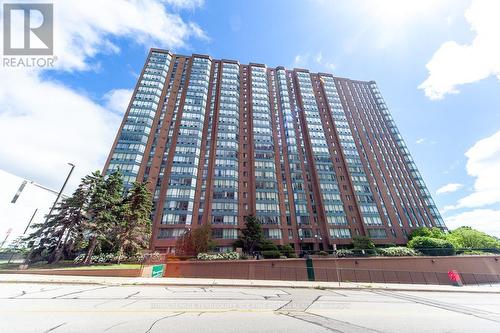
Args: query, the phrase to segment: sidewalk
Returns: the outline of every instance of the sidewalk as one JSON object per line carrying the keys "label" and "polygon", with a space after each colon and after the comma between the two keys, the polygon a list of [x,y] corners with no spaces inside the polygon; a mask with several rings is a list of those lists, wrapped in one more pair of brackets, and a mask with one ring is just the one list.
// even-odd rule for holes
{"label": "sidewalk", "polygon": [[362,283],[343,282],[299,281],[259,280],[223,279],[191,278],[142,278],[108,277],[76,276],[23,274],[0,274],[0,283],[44,283],[67,284],[95,284],[115,286],[128,285],[142,285],[189,286],[198,286],[211,287],[215,286],[232,287],[255,287],[278,288],[314,288],[337,289],[361,289],[380,290],[403,291],[451,292],[484,293],[500,293],[500,285],[465,286],[461,287],[442,285],[404,284]]}

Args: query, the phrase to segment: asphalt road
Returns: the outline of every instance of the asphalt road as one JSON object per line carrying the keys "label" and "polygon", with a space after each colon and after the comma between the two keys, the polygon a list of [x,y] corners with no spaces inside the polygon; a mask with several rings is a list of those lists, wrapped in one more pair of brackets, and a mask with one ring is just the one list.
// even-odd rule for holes
{"label": "asphalt road", "polygon": [[369,290],[274,289],[270,288],[210,287],[120,286],[6,283],[0,283],[0,332],[224,332],[478,332],[500,332],[500,294],[483,294],[452,292],[412,292]]}

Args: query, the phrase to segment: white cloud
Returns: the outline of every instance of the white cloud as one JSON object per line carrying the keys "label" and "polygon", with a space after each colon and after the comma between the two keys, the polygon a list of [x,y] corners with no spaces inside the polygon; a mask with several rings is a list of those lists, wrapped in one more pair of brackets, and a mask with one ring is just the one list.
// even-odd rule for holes
{"label": "white cloud", "polygon": [[[187,47],[186,41],[191,37],[202,38],[207,38],[206,34],[196,23],[184,21],[179,14],[170,13],[161,1],[149,0],[94,0],[78,1],[54,0],[54,53],[57,57],[56,67],[67,71],[92,69],[97,65],[89,61],[99,53],[119,53],[119,46],[115,43],[116,38],[128,38],[148,48],[153,46],[173,48]],[[167,4],[183,8],[193,8],[202,4],[202,1],[176,0],[168,0]]]}
{"label": "white cloud", "polygon": [[424,138],[420,138],[416,140],[416,144],[421,144],[425,142],[427,140]]}
{"label": "white cloud", "polygon": [[474,0],[465,13],[465,17],[471,28],[476,35],[470,44],[460,44],[455,41],[447,41],[440,46],[426,66],[429,72],[428,78],[419,86],[430,99],[442,99],[445,95],[459,93],[457,86],[478,81],[494,75],[500,80],[500,44],[498,40],[500,33],[500,21],[497,16],[500,11],[500,1],[490,0]]}
{"label": "white cloud", "polygon": [[309,59],[309,55],[307,54],[297,54],[294,59],[293,66],[296,67],[302,67],[307,66],[308,61]]}
{"label": "white cloud", "polygon": [[446,224],[449,229],[453,229],[457,228],[461,226],[469,226],[475,229],[477,229],[491,235],[498,237],[500,237],[500,210],[486,209],[475,209],[475,210],[464,212],[459,214],[444,218]]}
{"label": "white cloud", "polygon": [[471,207],[473,208],[500,203],[500,130],[494,134],[475,143],[465,154],[468,159],[466,166],[467,172],[469,175],[475,178],[474,188],[474,192],[458,201],[456,208]]}
{"label": "white cloud", "polygon": [[120,117],[75,91],[56,82],[41,79],[36,73],[22,72],[18,73],[8,72],[3,74],[0,84],[0,104],[3,108],[0,112],[0,139],[3,143],[0,147],[1,164],[3,168],[23,177],[33,179],[42,184],[54,188],[60,187],[69,169],[66,163],[71,162],[77,165],[71,183],[76,184],[79,178],[90,171],[101,168],[111,145],[114,134],[120,121]]}
{"label": "white cloud", "polygon": [[313,70],[315,69],[309,67],[314,67],[320,70],[327,70],[331,72],[336,69],[336,65],[332,62],[329,61],[324,58],[322,52],[318,52],[313,58],[309,53],[301,54],[297,54],[294,59],[293,67],[300,68],[309,68]]}
{"label": "white cloud", "polygon": [[[0,168],[25,178],[32,179],[41,184],[54,188],[60,187],[68,171],[67,161],[77,164],[68,191],[71,190],[83,175],[102,167],[118,127],[121,117],[130,96],[130,91],[125,89],[113,90],[102,97],[101,104],[90,99],[80,87],[73,89],[60,82],[47,79],[42,70],[15,68],[0,68],[0,142]],[[168,12],[165,6],[175,6],[179,9],[202,5],[202,1],[107,0],[69,1],[54,1],[54,13],[55,31],[54,36],[55,54],[58,59],[54,70],[68,72],[87,70],[98,67],[92,60],[100,54],[121,52],[115,39],[130,39],[146,47],[185,48],[190,37],[206,38],[205,33],[195,23],[184,21],[180,15]]]}
{"label": "white cloud", "polygon": [[202,6],[204,4],[204,0],[163,0],[167,5],[171,5],[178,8],[183,9],[191,9]]}
{"label": "white cloud", "polygon": [[458,183],[450,183],[443,186],[436,191],[436,194],[452,193],[455,192],[463,187],[463,185]]}
{"label": "white cloud", "polygon": [[445,213],[459,209],[477,209],[470,212],[478,211],[480,212],[484,211],[476,208],[483,208],[500,203],[500,178],[499,174],[500,166],[500,130],[494,134],[475,143],[465,154],[468,159],[466,166],[468,175],[475,178],[475,180],[472,193],[458,200],[455,204],[445,206],[441,211]]}
{"label": "white cloud", "polygon": [[103,97],[105,107],[109,110],[115,112],[119,114],[124,114],[127,108],[131,98],[134,89],[113,89],[105,94]]}

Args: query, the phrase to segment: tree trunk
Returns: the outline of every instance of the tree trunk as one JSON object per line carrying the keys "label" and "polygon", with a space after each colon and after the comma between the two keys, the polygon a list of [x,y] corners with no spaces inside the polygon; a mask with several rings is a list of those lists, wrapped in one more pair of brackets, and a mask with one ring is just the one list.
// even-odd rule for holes
{"label": "tree trunk", "polygon": [[85,265],[89,265],[91,263],[91,259],[94,251],[97,245],[97,238],[93,237],[91,241],[88,248],[83,264]]}
{"label": "tree trunk", "polygon": [[52,264],[58,261],[57,256],[58,258],[59,252],[59,248],[61,244],[62,240],[67,229],[67,226],[65,225],[59,237],[58,242],[54,250],[54,252],[49,258],[48,264]]}
{"label": "tree trunk", "polygon": [[118,258],[117,262],[119,265],[121,261],[121,257],[123,250],[123,242],[121,241],[119,241],[118,250]]}
{"label": "tree trunk", "polygon": [[118,251],[118,257],[117,264],[120,264],[121,260],[121,256],[122,252],[121,245]]}
{"label": "tree trunk", "polygon": [[68,229],[61,247],[61,239],[60,239],[57,247],[56,248],[56,252],[53,259],[52,263],[57,263],[61,258],[61,256],[67,243],[72,228],[73,226],[72,224]]}

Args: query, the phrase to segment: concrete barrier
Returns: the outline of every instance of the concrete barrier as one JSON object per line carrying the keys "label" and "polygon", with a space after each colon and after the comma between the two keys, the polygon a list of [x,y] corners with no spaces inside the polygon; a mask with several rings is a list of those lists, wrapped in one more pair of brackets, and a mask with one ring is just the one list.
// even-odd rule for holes
{"label": "concrete barrier", "polygon": [[[312,258],[315,281],[344,281],[394,283],[449,284],[448,271],[455,270],[459,273],[466,284],[495,283],[500,283],[500,256],[484,256],[415,257],[382,257],[360,258]],[[308,281],[308,275],[305,259],[267,259],[265,260],[214,261],[179,261],[167,262],[164,277],[210,278],[277,280]]]}

